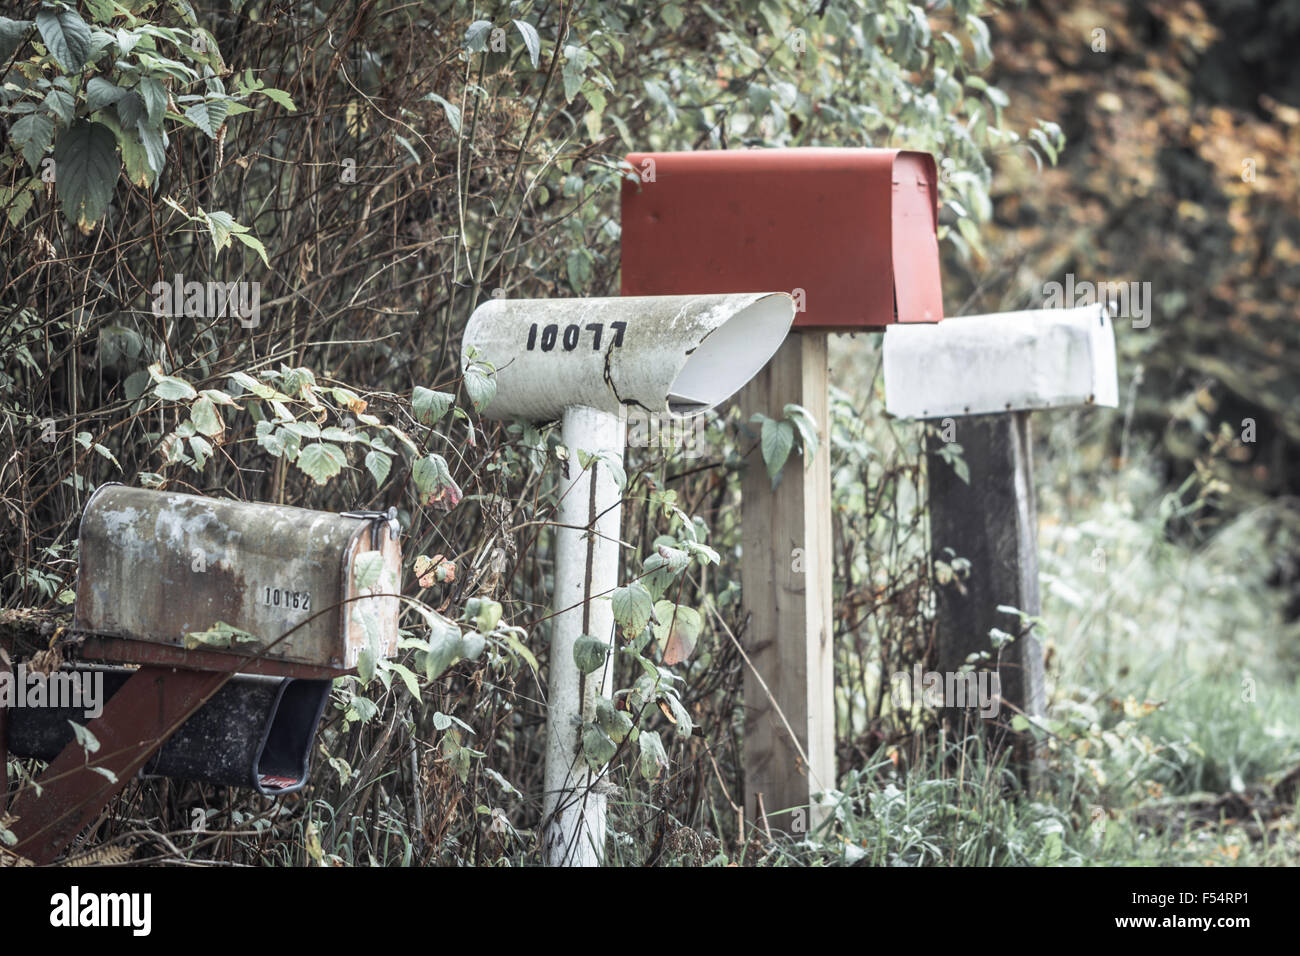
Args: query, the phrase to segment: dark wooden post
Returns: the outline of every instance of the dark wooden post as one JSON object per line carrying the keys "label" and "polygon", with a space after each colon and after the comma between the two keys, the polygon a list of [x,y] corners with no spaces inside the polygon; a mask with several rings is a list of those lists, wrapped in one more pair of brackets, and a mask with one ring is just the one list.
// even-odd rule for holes
{"label": "dark wooden post", "polygon": [[[927,454],[932,557],[946,561],[945,547],[971,562],[968,578],[938,588],[937,635],[940,671],[947,673],[959,670],[972,653],[987,651],[991,656],[978,670],[995,663],[1001,687],[1002,707],[989,721],[996,729],[995,740],[1006,741],[1014,715],[1040,716],[1045,706],[1043,649],[1036,635],[1014,615],[998,611],[999,606],[1014,607],[1034,618],[1040,615],[1035,509],[1029,412],[1010,413],[955,418],[955,437],[969,471],[969,485],[939,453],[943,439],[932,435]],[[954,732],[963,734],[972,730],[973,707],[960,714],[949,710]],[[997,654],[989,635],[994,627],[1017,637]],[[1019,750],[1032,746],[1028,734],[1015,738]]]}

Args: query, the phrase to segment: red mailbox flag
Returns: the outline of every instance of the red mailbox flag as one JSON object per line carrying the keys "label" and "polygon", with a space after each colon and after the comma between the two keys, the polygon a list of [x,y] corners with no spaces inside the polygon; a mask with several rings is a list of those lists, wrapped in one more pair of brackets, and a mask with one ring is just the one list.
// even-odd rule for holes
{"label": "red mailbox flag", "polygon": [[938,322],[943,316],[937,240],[937,176],[934,158],[926,152],[858,148],[795,148],[628,154],[637,182],[625,178],[622,189],[622,295],[639,295],[772,291],[791,292],[800,308],[793,328],[832,331],[875,330],[896,322]]}

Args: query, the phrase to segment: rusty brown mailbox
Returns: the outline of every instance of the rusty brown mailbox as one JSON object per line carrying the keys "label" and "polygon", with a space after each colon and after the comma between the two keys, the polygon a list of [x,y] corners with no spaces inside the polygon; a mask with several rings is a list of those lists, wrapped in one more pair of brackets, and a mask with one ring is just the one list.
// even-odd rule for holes
{"label": "rusty brown mailbox", "polygon": [[622,187],[622,294],[627,296],[772,291],[791,292],[799,309],[794,330],[850,331],[881,328],[899,322],[938,322],[943,316],[937,240],[937,181],[935,161],[928,153],[890,149],[842,148],[796,148],[628,154],[632,170]]}

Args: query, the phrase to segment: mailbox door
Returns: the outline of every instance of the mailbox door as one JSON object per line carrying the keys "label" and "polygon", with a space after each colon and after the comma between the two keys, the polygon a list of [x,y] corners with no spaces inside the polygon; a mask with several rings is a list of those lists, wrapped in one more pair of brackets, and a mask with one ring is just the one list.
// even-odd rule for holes
{"label": "mailbox door", "polygon": [[937,239],[937,176],[933,158],[927,153],[894,150],[805,148],[632,154],[627,157],[639,181],[624,180],[622,191],[622,295],[663,295],[712,292],[785,291],[801,306],[794,328],[850,331],[883,327],[898,322],[937,322],[943,317]]}
{"label": "mailbox door", "polygon": [[[272,644],[265,657],[341,669],[353,667],[366,640],[373,640],[382,656],[397,652],[397,598],[365,597],[372,591],[396,592],[400,581],[400,548],[381,522],[277,505],[253,504],[111,485],[99,488],[87,504],[81,523],[75,626],[78,630],[160,644],[183,645],[186,634],[207,631],[220,622],[256,636],[257,643],[232,644],[236,652],[253,653]],[[366,551],[379,551],[383,558],[382,581],[364,589],[358,585],[357,558]]]}

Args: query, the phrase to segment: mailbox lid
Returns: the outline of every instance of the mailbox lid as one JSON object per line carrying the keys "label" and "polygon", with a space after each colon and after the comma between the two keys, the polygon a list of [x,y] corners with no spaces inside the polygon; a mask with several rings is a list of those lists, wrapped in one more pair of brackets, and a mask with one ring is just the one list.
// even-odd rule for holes
{"label": "mailbox lid", "polygon": [[929,153],[888,149],[797,148],[628,154],[627,159],[642,181],[622,184],[622,295],[656,295],[767,290],[803,291],[803,311],[797,313],[793,328],[847,331],[880,328],[899,322],[937,322],[943,317],[937,237],[937,170]]}
{"label": "mailbox lid", "polygon": [[[259,643],[235,645],[235,652],[256,653],[297,626],[294,632],[266,651],[265,658],[311,664],[341,670],[354,667],[367,640],[373,640],[383,657],[396,654],[399,601],[396,597],[364,597],[368,593],[396,593],[400,585],[401,545],[389,535],[387,522],[270,504],[248,503],[107,484],[98,489],[87,504],[79,529],[79,561],[74,626],[77,630],[165,645],[183,646],[185,635],[208,630],[219,621],[259,637]],[[373,550],[383,557],[378,581],[369,588],[358,588],[356,558]]]}

